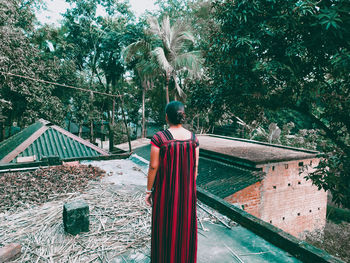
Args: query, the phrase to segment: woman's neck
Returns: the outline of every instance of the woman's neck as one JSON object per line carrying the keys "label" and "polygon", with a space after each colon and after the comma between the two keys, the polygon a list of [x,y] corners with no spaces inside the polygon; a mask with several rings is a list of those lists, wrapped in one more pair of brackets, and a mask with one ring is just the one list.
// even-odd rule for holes
{"label": "woman's neck", "polygon": [[169,123],[169,128],[174,129],[181,128],[182,126],[182,124],[179,124],[175,125],[171,124],[171,126]]}

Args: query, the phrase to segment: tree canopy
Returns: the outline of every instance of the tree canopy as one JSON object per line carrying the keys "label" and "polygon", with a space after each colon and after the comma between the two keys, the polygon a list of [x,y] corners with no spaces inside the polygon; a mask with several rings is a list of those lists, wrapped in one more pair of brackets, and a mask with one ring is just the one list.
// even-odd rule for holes
{"label": "tree canopy", "polygon": [[[266,109],[276,110],[287,109],[298,112],[311,121],[331,143],[327,144],[327,149],[319,146],[320,150],[330,153],[328,160],[321,164],[322,170],[310,176],[318,186],[332,191],[336,201],[350,208],[350,172],[349,168],[350,148],[349,138],[350,124],[348,117],[350,113],[349,71],[350,65],[350,16],[350,5],[348,1],[285,1],[263,0],[253,1],[239,0],[237,1],[215,1],[213,5],[213,19],[220,25],[220,29],[212,32],[207,60],[210,66],[214,89],[219,91],[220,95],[216,104],[251,120],[259,118]],[[325,171],[324,166],[332,167],[330,171]],[[332,161],[336,155],[337,164]],[[340,168],[339,163],[343,164]]]}

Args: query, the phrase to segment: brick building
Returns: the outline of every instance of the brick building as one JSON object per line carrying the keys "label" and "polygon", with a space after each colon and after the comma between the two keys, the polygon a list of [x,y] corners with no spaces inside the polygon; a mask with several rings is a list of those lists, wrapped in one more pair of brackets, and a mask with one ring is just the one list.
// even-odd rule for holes
{"label": "brick building", "polygon": [[[199,136],[201,154],[197,184],[201,187],[233,204],[238,206],[247,212],[297,237],[303,237],[306,231],[312,231],[323,228],[326,222],[327,193],[313,185],[311,181],[304,178],[308,172],[312,172],[318,164],[317,152],[303,149],[229,137],[210,135]],[[214,159],[218,160],[217,166],[212,164]]]}

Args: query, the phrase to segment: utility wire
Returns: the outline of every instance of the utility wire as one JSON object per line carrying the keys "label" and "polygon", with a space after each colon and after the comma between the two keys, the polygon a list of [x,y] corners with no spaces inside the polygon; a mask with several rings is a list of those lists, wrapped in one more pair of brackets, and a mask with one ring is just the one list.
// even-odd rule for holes
{"label": "utility wire", "polygon": [[54,82],[47,81],[39,79],[37,79],[26,76],[19,75],[8,72],[4,72],[0,71],[1,74],[3,74],[7,75],[21,78],[43,83],[50,84],[62,87],[74,89],[82,91],[91,93],[95,93],[107,96],[114,97],[122,97],[122,95],[116,95],[110,94],[103,92],[95,91],[87,89],[81,88],[76,87],[63,84],[61,84]]}

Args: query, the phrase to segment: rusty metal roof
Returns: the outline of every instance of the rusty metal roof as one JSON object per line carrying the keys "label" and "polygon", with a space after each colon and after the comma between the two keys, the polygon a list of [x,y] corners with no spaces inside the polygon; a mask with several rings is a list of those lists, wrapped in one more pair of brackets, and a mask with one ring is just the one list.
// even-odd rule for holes
{"label": "rusty metal roof", "polygon": [[20,132],[0,143],[0,163],[17,163],[18,158],[25,157],[35,156],[35,161],[39,161],[42,157],[57,156],[63,160],[71,158],[90,157],[104,155],[108,155],[108,153],[91,143],[81,138],[70,133],[64,129],[45,120],[42,119],[24,129]]}

